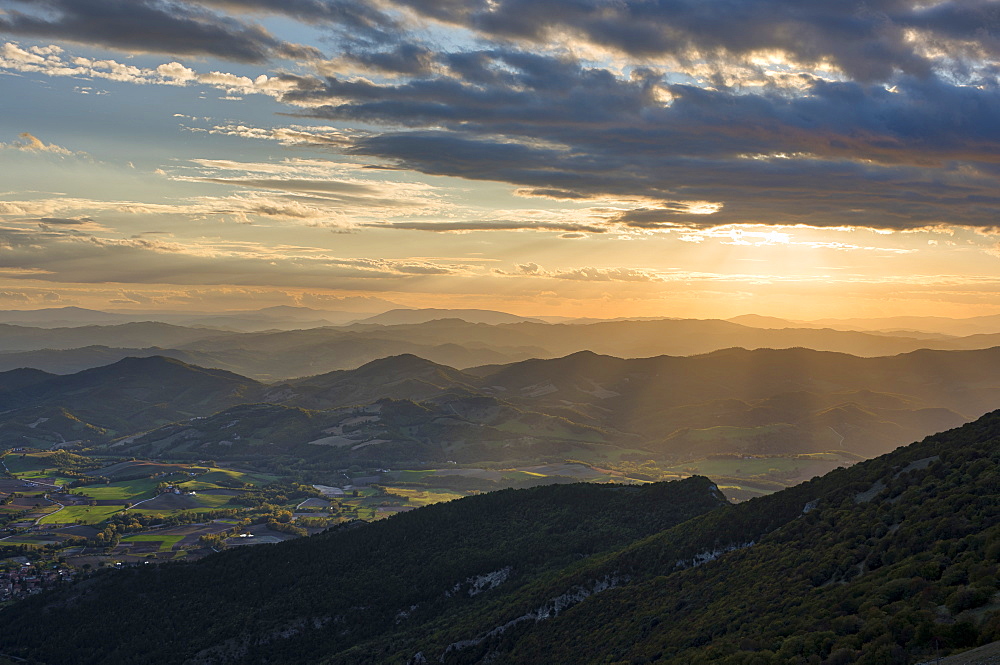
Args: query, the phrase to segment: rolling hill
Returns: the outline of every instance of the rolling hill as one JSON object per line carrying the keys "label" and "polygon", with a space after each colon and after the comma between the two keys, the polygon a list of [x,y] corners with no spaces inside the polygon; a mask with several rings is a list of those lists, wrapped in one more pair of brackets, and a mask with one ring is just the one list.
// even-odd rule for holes
{"label": "rolling hill", "polygon": [[573,485],[497,492],[412,511],[375,524],[336,529],[310,538],[218,554],[194,563],[103,572],[82,583],[34,597],[0,613],[0,647],[5,653],[69,665],[93,663],[200,663],[206,665],[277,662],[328,664],[627,663],[914,663],[1000,639],[997,574],[1000,551],[1000,413],[991,413],[975,422],[763,498],[728,506],[704,477],[640,487]]}
{"label": "rolling hill", "polygon": [[[127,358],[107,366],[85,370],[68,376],[31,374],[31,381],[17,389],[0,392],[1,423],[0,445],[28,444],[41,446],[63,444],[69,441],[124,435],[181,419],[210,414],[232,405],[260,400],[265,388],[255,381],[224,371],[200,368],[176,360],[155,356],[147,358]],[[0,373],[0,386],[7,386],[9,381],[24,380],[24,370]]]}
{"label": "rolling hill", "polygon": [[355,322],[361,324],[395,325],[418,324],[443,319],[457,319],[470,323],[482,323],[491,325],[531,321],[539,323],[538,319],[514,315],[499,311],[476,309],[448,309],[425,308],[421,309],[393,309]]}
{"label": "rolling hill", "polygon": [[[358,323],[341,326],[321,325],[324,321],[295,318],[310,314],[292,308],[246,314],[264,328],[254,332],[184,327],[163,323],[144,322],[118,325],[44,329],[0,324],[0,369],[27,366],[63,374],[95,366],[129,354],[146,355],[157,353],[189,362],[232,371],[264,381],[286,380],[338,370],[353,369],[378,358],[408,353],[459,369],[539,358],[557,358],[583,351],[625,358],[700,355],[730,348],[764,349],[808,348],[867,357],[890,356],[922,350],[972,350],[1000,346],[1000,333],[953,337],[917,332],[876,333],[814,328],[760,328],[759,317],[738,319],[755,325],[742,325],[733,321],[674,319],[602,321],[590,323],[546,323],[503,314],[488,318],[496,323],[472,323],[456,318],[423,321],[421,317],[453,313],[465,310],[400,310],[382,321],[422,321],[418,323]],[[240,327],[235,313],[213,321],[200,317],[200,324]]]}
{"label": "rolling hill", "polygon": [[29,351],[47,349],[73,349],[96,345],[139,348],[151,346],[176,347],[201,340],[223,336],[229,334],[219,330],[191,328],[156,322],[134,322],[111,325],[83,325],[75,327],[41,328],[0,323],[0,351]]}
{"label": "rolling hill", "polygon": [[[956,352],[921,351],[881,359],[803,349],[730,349],[700,356],[623,359],[583,352],[560,358],[458,370],[408,354],[380,359],[353,370],[337,371],[270,386],[221,370],[206,370],[176,360],[161,358],[130,359],[64,377],[20,371],[17,380],[36,384],[0,393],[2,442],[37,440],[42,446],[80,440],[87,444],[115,444],[115,452],[161,456],[211,454],[226,459],[259,459],[271,455],[342,462],[364,460],[381,466],[406,462],[546,461],[568,457],[598,461],[626,455],[678,461],[714,454],[781,455],[843,450],[866,458],[981,415],[1000,400],[1000,349]],[[222,410],[264,402],[247,422]],[[243,432],[252,421],[259,433]],[[210,417],[194,424],[191,417]],[[176,437],[178,427],[189,433]]]}

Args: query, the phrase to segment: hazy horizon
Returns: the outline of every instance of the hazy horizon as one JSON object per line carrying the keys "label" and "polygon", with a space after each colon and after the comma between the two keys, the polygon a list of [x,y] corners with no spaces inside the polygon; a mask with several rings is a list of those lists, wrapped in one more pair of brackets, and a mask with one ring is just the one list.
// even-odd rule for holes
{"label": "hazy horizon", "polygon": [[729,318],[750,313],[796,320],[913,315],[965,317],[1000,313],[996,111],[1000,94],[988,10],[964,3],[875,2],[865,8],[746,3],[738,9],[654,3],[490,2],[455,1],[446,8],[416,0],[281,3],[270,0],[92,3],[0,0],[0,173],[0,310],[72,305],[89,308],[220,311],[293,304],[332,311],[355,298],[375,298],[414,307],[491,309],[524,316]]}

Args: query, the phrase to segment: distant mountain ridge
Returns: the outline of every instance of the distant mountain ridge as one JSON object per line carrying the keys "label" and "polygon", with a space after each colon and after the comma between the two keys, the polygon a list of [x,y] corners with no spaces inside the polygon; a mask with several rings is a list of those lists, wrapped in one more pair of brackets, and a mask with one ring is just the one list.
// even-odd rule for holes
{"label": "distant mountain ridge", "polygon": [[[349,325],[309,327],[323,322],[264,323],[267,329],[251,332],[206,328],[191,328],[153,322],[43,329],[0,324],[0,370],[28,365],[59,373],[67,373],[130,355],[158,353],[201,365],[218,367],[266,381],[292,379],[336,370],[353,369],[378,358],[411,353],[451,367],[466,368],[538,358],[558,358],[583,350],[618,357],[642,358],[663,355],[697,355],[729,348],[808,348],[868,357],[885,356],[925,349],[948,350],[981,349],[1000,345],[1000,333],[953,337],[930,333],[870,333],[812,328],[760,328],[726,321],[673,319],[609,321],[594,323],[548,323],[526,320],[509,323],[471,323],[453,317],[410,324],[353,323]],[[404,310],[401,315],[427,317],[427,310]],[[277,329],[299,325],[308,329]],[[226,326],[227,322],[219,320],[212,325]],[[98,351],[97,346],[120,351]],[[453,313],[463,310],[432,310]]]}
{"label": "distant mountain ridge", "polygon": [[[105,445],[117,436],[115,451],[137,455],[238,458],[265,455],[362,461],[383,465],[411,462],[530,460],[647,450],[649,455],[688,458],[718,453],[794,454],[841,450],[868,457],[978,416],[1000,402],[1000,349],[956,352],[920,351],[900,356],[867,358],[803,349],[730,349],[703,355],[624,359],[583,352],[560,358],[459,370],[408,354],[380,359],[353,370],[342,370],[269,386],[222,370],[207,370],[166,358],[126,359],[112,365],[67,376],[28,373],[39,384],[1,394],[0,442],[36,440],[47,446],[76,438]],[[68,436],[64,430],[49,433],[45,409],[60,409],[93,429],[85,436]],[[218,412],[253,403],[265,403],[252,419],[226,418]],[[291,427],[289,408],[304,409]]]}
{"label": "distant mountain ridge", "polygon": [[539,319],[514,315],[499,311],[476,309],[448,309],[424,308],[422,309],[395,309],[370,317],[355,322],[361,324],[398,325],[419,324],[444,319],[457,319],[470,323],[482,323],[492,325],[523,322],[544,323]]}
{"label": "distant mountain ridge", "polygon": [[110,365],[86,370],[70,375],[31,374],[29,383],[24,381],[24,369],[0,373],[0,387],[21,384],[16,390],[7,389],[0,393],[1,424],[0,445],[14,445],[30,442],[35,445],[58,445],[77,440],[90,441],[129,434],[190,417],[210,414],[233,405],[262,399],[264,386],[250,379],[225,371],[203,368],[159,356],[144,358],[126,358]]}

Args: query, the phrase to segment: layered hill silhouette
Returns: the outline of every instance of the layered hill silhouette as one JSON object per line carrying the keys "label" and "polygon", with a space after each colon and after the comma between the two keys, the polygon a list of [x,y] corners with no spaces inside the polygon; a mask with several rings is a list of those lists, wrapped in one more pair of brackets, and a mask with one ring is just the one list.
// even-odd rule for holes
{"label": "layered hill silhouette", "polygon": [[171,359],[155,356],[147,358],[127,358],[113,364],[64,376],[29,370],[16,370],[0,373],[0,386],[8,388],[0,393],[0,424],[0,445],[55,445],[73,441],[91,442],[125,435],[181,419],[210,414],[233,405],[261,400],[265,387],[254,380],[220,370],[202,368]]}
{"label": "layered hill silhouette", "polygon": [[260,459],[273,456],[382,465],[418,462],[544,461],[569,458],[616,459],[624,454],[687,459],[718,453],[781,455],[841,450],[868,457],[979,416],[1000,401],[1000,349],[961,352],[921,351],[891,357],[867,358],[803,349],[730,349],[700,356],[624,359],[582,352],[565,357],[459,370],[410,355],[383,358],[360,367],[269,385],[222,370],[209,370],[164,357],[133,358],[63,377],[25,369],[0,375],[19,387],[0,393],[0,444],[110,446],[116,453],[185,458]]}
{"label": "layered hill silhouette", "polygon": [[[273,329],[242,333],[231,329],[187,327],[153,321],[46,329],[0,324],[0,371],[26,366],[58,373],[70,373],[129,356],[162,355],[197,364],[225,369],[261,380],[276,381],[358,367],[378,358],[409,353],[452,367],[463,368],[515,362],[535,358],[555,358],[586,350],[627,359],[665,355],[699,355],[728,348],[808,348],[872,358],[922,350],[980,350],[1000,345],[1000,332],[957,337],[919,332],[863,332],[825,328],[758,327],[778,324],[758,317],[740,318],[751,326],[731,321],[669,319],[608,321],[589,323],[546,323],[496,312],[456,310],[397,310],[372,319],[383,323],[357,323],[349,325],[310,327],[322,322],[301,319],[310,311],[283,314],[284,309],[255,315],[274,322]],[[481,323],[454,318],[433,319],[438,315],[464,315]],[[202,325],[213,323],[202,317]],[[220,319],[217,326],[229,325]]]}
{"label": "layered hill silhouette", "polygon": [[368,318],[361,319],[356,323],[365,324],[394,325],[424,323],[442,319],[459,319],[469,323],[501,324],[531,321],[536,322],[540,320],[529,317],[523,317],[493,310],[471,309],[450,309],[425,308],[421,309],[393,309]]}
{"label": "layered hill silhouette", "polygon": [[0,613],[0,650],[11,655],[70,665],[96,663],[245,663],[288,662],[338,665],[388,663],[824,663],[916,663],[1000,639],[1000,605],[998,601],[1000,413],[991,413],[972,423],[788,489],[737,505],[728,505],[707,478],[636,486],[573,485],[497,492],[412,511],[378,523],[332,530],[311,538],[217,554],[198,562],[103,572],[77,585],[36,596]]}

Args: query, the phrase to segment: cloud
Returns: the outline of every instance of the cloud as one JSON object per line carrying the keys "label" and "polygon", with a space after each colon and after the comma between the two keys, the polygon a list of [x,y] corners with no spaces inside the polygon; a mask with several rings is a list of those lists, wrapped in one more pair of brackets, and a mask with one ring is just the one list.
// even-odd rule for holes
{"label": "cloud", "polygon": [[308,146],[338,148],[343,149],[349,147],[351,142],[351,135],[357,135],[361,132],[352,132],[342,129],[330,127],[304,127],[300,125],[295,125],[288,127],[266,128],[253,127],[241,124],[218,125],[208,129],[202,128],[188,128],[192,131],[260,140],[272,140],[288,146]]}
{"label": "cloud", "polygon": [[269,190],[302,193],[344,204],[373,207],[410,207],[426,205],[427,202],[404,197],[391,197],[391,187],[353,182],[293,178],[277,179],[249,178],[184,178],[194,181]]}
{"label": "cloud", "polygon": [[30,302],[31,298],[26,294],[24,292],[3,290],[4,291],[0,291],[0,299],[24,303]]}
{"label": "cloud", "polygon": [[500,270],[495,270],[496,274],[535,277],[542,277],[576,281],[599,282],[657,282],[668,281],[669,277],[656,271],[621,267],[606,268],[590,267],[584,267],[556,270],[546,270],[536,263],[531,262],[522,264],[516,264],[516,272],[510,273]]}
{"label": "cloud", "polygon": [[[904,230],[951,225],[992,229],[1000,209],[1000,126],[995,120],[1000,103],[1000,41],[993,36],[995,2],[876,0],[864,3],[803,3],[798,0],[615,1],[567,0],[180,0],[51,0],[45,5],[13,0],[14,9],[0,16],[0,30],[134,50],[221,57],[257,64],[290,57],[308,61],[298,70],[250,76],[197,70],[176,61],[145,69],[122,62],[66,56],[59,46],[25,47],[9,43],[0,50],[0,65],[9,70],[173,86],[205,85],[237,95],[264,94],[327,126],[256,127],[233,119],[187,130],[338,152],[376,168],[509,184],[516,195],[587,207],[577,220],[559,211],[549,217],[455,213],[436,221],[429,216],[448,207],[443,198],[411,189],[404,197],[387,189],[350,191],[351,177],[262,170],[248,175],[209,173],[182,176],[247,189],[229,197],[205,197],[189,208],[349,226],[459,232],[492,229],[588,233],[712,228],[743,224]],[[333,58],[279,39],[254,22],[261,15],[280,15],[322,29]],[[375,217],[406,214],[407,207],[424,217],[383,222]],[[598,213],[596,201],[622,200]]]}
{"label": "cloud", "polygon": [[0,269],[8,279],[21,278],[63,283],[196,284],[214,284],[334,288],[375,282],[386,285],[400,286],[411,280],[429,276],[442,277],[464,274],[475,268],[456,262],[419,259],[346,258],[333,256],[319,248],[288,250],[250,243],[230,243],[168,242],[147,238],[120,239],[60,234],[44,230],[34,231],[12,228],[0,228]]}
{"label": "cloud", "polygon": [[398,168],[467,179],[510,183],[522,194],[573,200],[602,197],[642,198],[656,203],[639,210],[623,210],[618,222],[637,228],[703,227],[740,223],[764,223],[904,229],[953,224],[989,227],[1000,210],[997,183],[1000,128],[992,119],[1000,103],[1000,87],[994,82],[971,87],[933,78],[901,77],[891,91],[879,85],[811,80],[803,94],[783,90],[740,92],[671,84],[661,75],[647,71],[625,77],[561,57],[493,50],[481,52],[479,67],[491,69],[493,77],[473,71],[382,83],[328,77],[321,88],[312,84],[285,94],[282,100],[302,106],[302,113],[316,117],[386,126],[384,131],[349,137],[351,154],[384,160]]}
{"label": "cloud", "polygon": [[[193,3],[169,2],[161,0],[46,0],[43,12],[23,12],[12,8],[0,16],[0,32],[98,45],[134,53],[159,53],[212,56],[243,62],[261,63],[271,58],[314,58],[320,55],[316,49],[279,40],[258,25],[245,23],[229,16],[211,12]],[[11,0],[32,9],[39,4],[28,0]]]}
{"label": "cloud", "polygon": [[398,21],[369,0],[201,0],[200,4],[230,11],[255,14],[268,13],[288,16],[312,24],[320,23],[326,27],[341,31],[357,40],[379,43],[390,39],[403,28]]}
{"label": "cloud", "polygon": [[995,56],[999,45],[986,31],[996,24],[993,3],[956,0],[928,3],[912,0],[873,0],[863,3],[803,3],[796,0],[731,1],[725,0],[667,0],[660,2],[581,2],[577,0],[492,0],[485,2],[466,0],[395,0],[394,4],[408,8],[441,22],[460,25],[488,38],[518,40],[543,47],[554,42],[570,46],[583,43],[640,60],[669,58],[681,63],[703,60],[752,60],[767,54],[780,54],[778,61],[791,61],[803,66],[830,65],[859,81],[884,81],[899,72],[922,77],[965,52],[980,50]]}
{"label": "cloud", "polygon": [[[973,59],[996,55],[999,46],[988,30],[995,25],[992,3],[949,0],[929,4],[914,0],[871,0],[865,3],[802,3],[797,0],[732,1],[726,0],[684,0],[599,2],[572,0],[386,0],[376,3],[365,0],[47,0],[48,12],[12,11],[0,18],[0,29],[17,34],[97,44],[124,50],[212,56],[257,63],[273,57],[313,57],[308,48],[282,41],[247,19],[262,14],[280,15],[311,25],[323,26],[348,60],[378,71],[411,74],[428,70],[430,63],[440,60],[418,37],[426,37],[427,21],[462,28],[481,41],[512,44],[525,51],[558,49],[610,53],[634,62],[656,61],[694,70],[708,62],[718,71],[732,65],[760,63],[795,68],[831,68],[859,81],[885,81],[899,73],[922,77],[948,68],[960,72]],[[454,67],[468,66],[473,59],[456,57]],[[12,0],[33,9],[29,0]]]}
{"label": "cloud", "polygon": [[38,138],[27,132],[23,132],[19,136],[21,140],[8,143],[0,143],[0,149],[17,150],[27,152],[52,154],[66,156],[70,156],[84,153],[76,153],[66,148],[53,144],[47,144]]}
{"label": "cloud", "polygon": [[608,227],[595,224],[590,224],[567,222],[551,222],[523,220],[482,220],[480,221],[411,221],[372,223],[360,224],[365,227],[455,233],[482,231],[570,231],[582,233],[605,233],[609,231]]}
{"label": "cloud", "polygon": [[[18,72],[37,73],[55,77],[68,77],[82,79],[100,79],[142,85],[161,85],[176,86],[203,85],[230,92],[245,94],[260,94],[275,97],[280,96],[284,91],[296,87],[297,83],[280,75],[269,76],[262,74],[253,78],[220,71],[199,72],[178,62],[169,62],[150,68],[139,67],[111,59],[99,59],[65,55],[62,48],[54,45],[23,47],[15,43],[5,42],[0,47],[0,68]],[[182,114],[174,114],[178,117],[187,117]]]}
{"label": "cloud", "polygon": [[49,217],[44,217],[37,220],[39,228],[45,231],[51,231],[63,233],[91,233],[99,231],[107,231],[108,229],[91,218],[87,217],[75,218]]}
{"label": "cloud", "polygon": [[[345,225],[378,218],[434,214],[450,207],[435,187],[427,184],[402,180],[393,174],[376,178],[363,165],[314,159],[288,159],[278,162],[240,162],[232,160],[193,159],[194,167],[177,167],[175,175],[170,176],[173,180],[229,186],[240,190],[234,194],[223,197],[200,197],[199,206],[215,207],[216,211],[307,219],[335,218]],[[193,171],[199,175],[187,175]]]}

